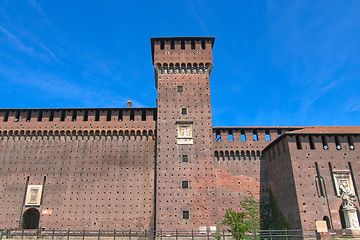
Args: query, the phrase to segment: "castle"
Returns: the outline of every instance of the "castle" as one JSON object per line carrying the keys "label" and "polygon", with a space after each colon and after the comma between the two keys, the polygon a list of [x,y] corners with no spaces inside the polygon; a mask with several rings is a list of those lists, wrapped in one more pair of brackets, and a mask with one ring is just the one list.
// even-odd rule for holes
{"label": "castle", "polygon": [[324,220],[330,229],[341,229],[346,228],[341,195],[343,185],[357,200],[352,204],[359,209],[359,197],[357,186],[360,182],[360,127],[213,127],[209,80],[213,66],[212,53],[215,37],[167,37],[151,39],[152,60],[155,72],[155,84],[158,94],[156,108],[131,108],[131,101],[126,108],[52,109],[0,109],[0,151],[1,155],[0,176],[0,228],[92,229],[147,230],[192,230],[214,229],[220,223],[227,208],[239,209],[238,204],[251,192],[263,207],[268,206],[265,216],[283,220],[278,224],[294,229],[315,229],[315,220]]}

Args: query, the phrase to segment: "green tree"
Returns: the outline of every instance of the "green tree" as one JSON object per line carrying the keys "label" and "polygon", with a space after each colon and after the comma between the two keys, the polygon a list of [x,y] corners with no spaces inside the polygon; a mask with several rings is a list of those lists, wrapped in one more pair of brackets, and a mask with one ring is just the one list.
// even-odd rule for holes
{"label": "green tree", "polygon": [[226,210],[222,224],[228,226],[231,233],[235,240],[239,240],[244,238],[245,233],[251,230],[257,230],[260,228],[259,211],[259,206],[260,206],[259,202],[255,200],[251,192],[248,192],[249,196],[244,199],[245,200],[240,203],[239,207],[241,207],[243,211],[237,212],[230,208]]}

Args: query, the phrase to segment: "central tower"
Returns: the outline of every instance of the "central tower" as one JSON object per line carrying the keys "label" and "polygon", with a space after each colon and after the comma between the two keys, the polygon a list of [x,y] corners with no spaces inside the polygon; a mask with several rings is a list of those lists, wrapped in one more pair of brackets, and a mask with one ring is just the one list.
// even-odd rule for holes
{"label": "central tower", "polygon": [[153,64],[155,69],[155,80],[158,91],[157,106],[157,143],[156,174],[156,229],[171,230],[169,229],[187,230],[191,229],[202,230],[216,225],[215,186],[212,141],[212,121],[209,79],[213,65],[212,50],[215,37],[172,37],[170,38],[151,38]]}

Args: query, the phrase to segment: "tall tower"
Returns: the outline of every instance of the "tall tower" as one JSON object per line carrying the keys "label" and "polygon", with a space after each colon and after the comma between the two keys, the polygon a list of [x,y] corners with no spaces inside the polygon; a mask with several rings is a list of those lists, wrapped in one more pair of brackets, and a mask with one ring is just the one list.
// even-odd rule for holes
{"label": "tall tower", "polygon": [[157,151],[156,174],[156,229],[171,230],[169,229],[187,230],[191,229],[198,230],[205,229],[215,225],[216,208],[215,203],[215,183],[212,142],[212,120],[210,96],[210,85],[209,80],[213,64],[212,57],[212,50],[215,37],[171,37],[169,38],[151,38],[153,63],[155,70],[155,80],[158,91],[157,108]]}

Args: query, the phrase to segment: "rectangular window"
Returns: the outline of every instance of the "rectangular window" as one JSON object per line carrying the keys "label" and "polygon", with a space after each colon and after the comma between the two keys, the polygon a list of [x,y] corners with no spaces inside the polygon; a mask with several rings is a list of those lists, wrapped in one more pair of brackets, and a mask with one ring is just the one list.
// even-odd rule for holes
{"label": "rectangular window", "polygon": [[54,119],[54,111],[52,111],[50,112],[49,121],[53,121]]}
{"label": "rectangular window", "polygon": [[268,130],[266,130],[265,133],[265,137],[266,141],[271,141],[271,136]]}
{"label": "rectangular window", "polygon": [[182,162],[188,162],[188,155],[182,155]]}
{"label": "rectangular window", "polygon": [[341,150],[341,148],[342,148],[340,143],[339,138],[338,136],[335,136],[335,140],[336,148],[337,150]]}
{"label": "rectangular window", "polygon": [[189,182],[187,181],[182,181],[182,189],[188,189],[189,187]]}
{"label": "rectangular window", "polygon": [[300,150],[302,149],[302,146],[299,136],[296,136],[296,141],[297,149]]}
{"label": "rectangular window", "polygon": [[187,108],[181,108],[181,114],[186,115],[187,113]]}
{"label": "rectangular window", "polygon": [[183,86],[177,86],[177,92],[183,92]]}
{"label": "rectangular window", "polygon": [[123,121],[123,114],[122,110],[119,110],[118,121]]}
{"label": "rectangular window", "polygon": [[31,119],[31,111],[28,111],[27,117],[26,120],[28,123]]}
{"label": "rectangular window", "polygon": [[99,121],[100,119],[100,110],[96,110],[95,119],[95,121]]}
{"label": "rectangular window", "polygon": [[43,113],[42,111],[39,111],[38,116],[37,122],[38,120],[38,122],[42,121],[42,117]]}
{"label": "rectangular window", "polygon": [[181,42],[181,49],[185,49],[185,41],[183,39]]}
{"label": "rectangular window", "polygon": [[348,140],[349,148],[350,150],[354,150],[355,148],[353,141],[353,140],[352,136],[348,136]]}
{"label": "rectangular window", "polygon": [[313,141],[313,136],[309,136],[309,141],[310,149],[314,150],[315,149],[315,145]]}
{"label": "rectangular window", "polygon": [[241,141],[246,141],[246,136],[244,131],[241,131]]}
{"label": "rectangular window", "polygon": [[220,142],[221,140],[221,135],[219,130],[217,130],[216,133],[216,141]]}
{"label": "rectangular window", "polygon": [[163,50],[164,50],[164,44],[165,46],[163,39],[160,43],[160,49]]}
{"label": "rectangular window", "polygon": [[5,111],[4,117],[3,121],[6,122],[8,121],[9,113],[9,111]]}
{"label": "rectangular window", "polygon": [[130,110],[130,121],[134,121],[134,110]]}
{"label": "rectangular window", "polygon": [[256,130],[254,130],[253,133],[253,139],[254,141],[258,141],[258,135]]}
{"label": "rectangular window", "polygon": [[188,210],[184,210],[183,213],[183,219],[189,219],[189,211]]}
{"label": "rectangular window", "polygon": [[279,136],[283,135],[282,134],[280,129],[277,130],[278,136]]}
{"label": "rectangular window", "polygon": [[14,121],[17,122],[19,121],[20,117],[20,111],[18,111],[20,110],[16,111],[16,113]]}
{"label": "rectangular window", "polygon": [[202,40],[201,43],[201,47],[202,49],[206,49],[206,47],[205,40]]}
{"label": "rectangular window", "polygon": [[108,110],[107,113],[107,121],[111,121],[112,114],[111,110]]}
{"label": "rectangular window", "polygon": [[193,39],[191,42],[191,49],[195,49],[195,41]]}
{"label": "rectangular window", "polygon": [[83,121],[88,121],[88,110],[85,110]]}
{"label": "rectangular window", "polygon": [[63,110],[61,113],[61,117],[60,121],[65,121],[66,112]]}
{"label": "rectangular window", "polygon": [[171,49],[175,49],[175,42],[173,41],[171,41]]}
{"label": "rectangular window", "polygon": [[72,121],[76,121],[77,117],[77,111],[75,110],[73,110]]}
{"label": "rectangular window", "polygon": [[142,110],[142,121],[146,121],[146,110]]}
{"label": "rectangular window", "polygon": [[322,136],[323,149],[326,150],[328,150],[329,149],[326,137],[324,136]]}
{"label": "rectangular window", "polygon": [[234,141],[234,139],[233,132],[230,130],[229,129],[228,136],[228,140],[230,141]]}

